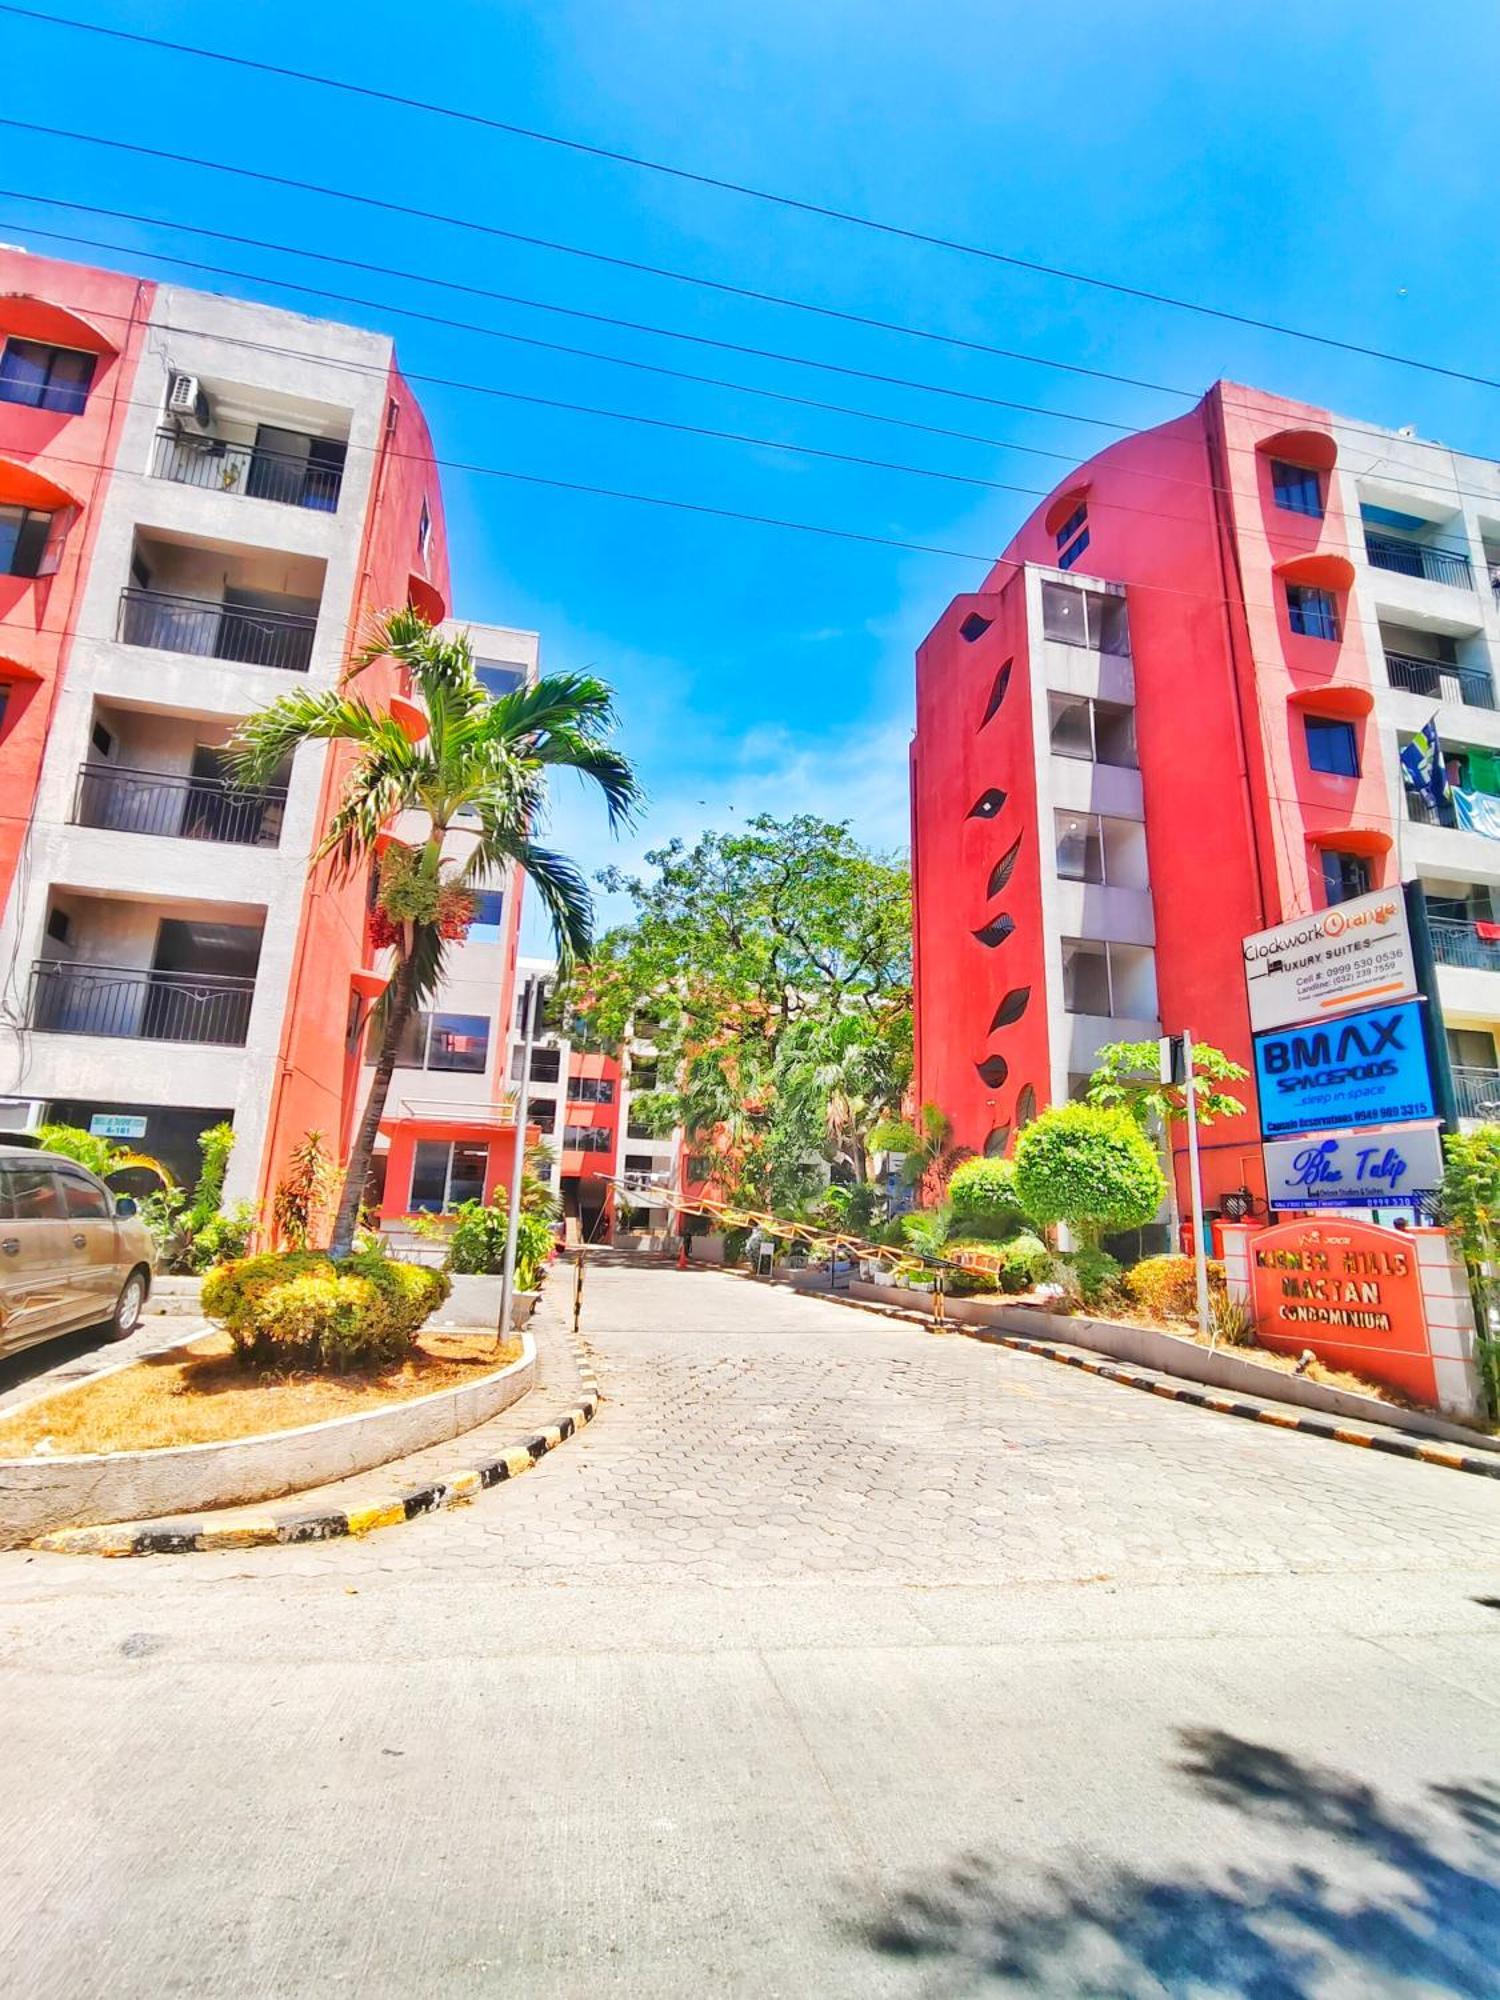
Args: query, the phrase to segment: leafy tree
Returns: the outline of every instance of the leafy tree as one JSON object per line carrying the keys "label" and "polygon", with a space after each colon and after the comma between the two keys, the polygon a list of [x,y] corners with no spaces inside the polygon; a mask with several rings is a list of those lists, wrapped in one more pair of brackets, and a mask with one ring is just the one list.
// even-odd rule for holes
{"label": "leafy tree", "polygon": [[871,1126],[897,1112],[910,1075],[910,887],[905,866],[861,848],[845,826],[802,815],[784,821],[761,815],[739,834],[706,833],[691,849],[679,841],[649,854],[650,879],[606,871],[600,881],[635,904],[632,920],[608,933],[570,985],[565,1002],[597,1046],[619,1048],[631,1033],[648,1033],[671,1085],[632,1102],[635,1112],[659,1130],[677,1123],[714,1144],[718,1179],[732,1197],[793,1203],[809,1198],[824,1179],[816,1160],[866,1178]]}
{"label": "leafy tree", "polygon": [[1500,1125],[1486,1124],[1469,1131],[1444,1135],[1445,1172],[1440,1193],[1440,1215],[1457,1233],[1468,1270],[1476,1311],[1480,1362],[1491,1413],[1500,1413],[1500,1344],[1493,1332],[1491,1312],[1497,1285],[1497,1257],[1500,1253]]}
{"label": "leafy tree", "polygon": [[1140,1227],[1155,1216],[1166,1194],[1164,1177],[1155,1152],[1136,1120],[1124,1111],[1071,1103],[1049,1108],[1023,1130],[1017,1139],[1014,1153],[1015,1189],[1026,1214],[1037,1224],[1066,1223],[1088,1251],[1096,1251],[1104,1233]]}
{"label": "leafy tree", "polygon": [[276,1187],[273,1199],[273,1226],[277,1241],[299,1252],[310,1248],[321,1227],[339,1177],[321,1131],[310,1130],[289,1155],[287,1172]]}
{"label": "leafy tree", "polygon": [[914,1120],[901,1117],[882,1119],[871,1131],[867,1139],[871,1151],[897,1153],[903,1156],[901,1178],[907,1187],[927,1187],[939,1192],[946,1187],[955,1168],[972,1154],[972,1149],[953,1145],[951,1121],[938,1105],[924,1102]]}
{"label": "leafy tree", "polygon": [[[393,844],[381,860],[372,936],[395,949],[395,970],[375,1013],[376,1058],[365,1108],[351,1148],[330,1247],[336,1257],[349,1252],[402,1035],[414,1013],[441,981],[446,941],[463,934],[473,908],[469,892],[514,864],[528,875],[550,917],[560,957],[566,963],[590,950],[592,907],[588,889],[573,864],[532,837],[546,809],[548,774],[570,768],[600,788],[613,826],[629,818],[640,796],[628,761],[609,742],[614,722],[612,691],[592,676],[552,675],[493,699],[477,679],[467,637],[443,635],[405,608],[379,619],[341,689],[289,693],[247,720],[236,738],[230,766],[239,785],[256,788],[302,743],[323,739],[353,746],[356,754],[340,799],[315,856],[344,880],[367,868],[397,815],[412,815],[426,825],[416,845]],[[386,656],[401,664],[426,715],[427,731],[414,742],[387,706],[371,706],[350,684]],[[468,858],[458,867],[443,856],[444,838],[462,813],[473,839]]]}
{"label": "leafy tree", "polygon": [[47,1124],[38,1128],[35,1136],[42,1148],[77,1162],[103,1179],[125,1170],[136,1169],[154,1173],[166,1189],[174,1185],[172,1174],[161,1162],[128,1146],[77,1127],[61,1124]]}
{"label": "leafy tree", "polygon": [[[1165,1129],[1187,1117],[1187,1084],[1163,1085],[1160,1080],[1160,1053],[1157,1041],[1109,1043],[1098,1051],[1086,1101],[1101,1108],[1124,1110],[1142,1126],[1155,1122]],[[1197,1119],[1203,1126],[1245,1112],[1242,1101],[1214,1086],[1246,1079],[1249,1071],[1209,1044],[1194,1044],[1193,1059]]]}
{"label": "leafy tree", "polygon": [[1028,1221],[1016,1192],[1014,1164],[1009,1160],[975,1158],[965,1160],[953,1172],[948,1183],[948,1198],[954,1210],[957,1235],[1002,1241],[1019,1233]]}

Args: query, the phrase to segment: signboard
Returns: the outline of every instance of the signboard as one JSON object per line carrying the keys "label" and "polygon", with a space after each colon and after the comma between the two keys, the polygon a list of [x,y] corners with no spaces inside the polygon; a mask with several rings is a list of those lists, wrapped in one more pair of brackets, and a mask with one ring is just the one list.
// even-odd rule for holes
{"label": "signboard", "polygon": [[1386,1382],[1423,1401],[1435,1401],[1436,1390],[1414,1241],[1403,1233],[1362,1222],[1311,1221],[1278,1225],[1251,1240],[1252,1294],[1258,1340],[1274,1350],[1299,1354],[1308,1347],[1329,1363]]}
{"label": "signboard", "polygon": [[138,1139],[145,1136],[147,1129],[147,1117],[143,1115],[125,1115],[95,1114],[90,1119],[89,1130],[92,1135],[124,1139]]}
{"label": "signboard", "polygon": [[1268,1202],[1272,1209],[1357,1208],[1404,1206],[1435,1191],[1442,1179],[1443,1163],[1438,1128],[1396,1126],[1355,1133],[1326,1134],[1272,1142],[1264,1147]]}
{"label": "signboard", "polygon": [[1251,1025],[1256,1032],[1314,1019],[1329,1013],[1379,1001],[1388,1003],[1417,993],[1418,987],[1402,891],[1398,889],[1371,892],[1243,939],[1243,949]]}
{"label": "signboard", "polygon": [[1254,1036],[1254,1059],[1263,1133],[1267,1139],[1298,1133],[1337,1130],[1432,1119],[1438,1117],[1424,1042],[1421,1004],[1413,1001]]}

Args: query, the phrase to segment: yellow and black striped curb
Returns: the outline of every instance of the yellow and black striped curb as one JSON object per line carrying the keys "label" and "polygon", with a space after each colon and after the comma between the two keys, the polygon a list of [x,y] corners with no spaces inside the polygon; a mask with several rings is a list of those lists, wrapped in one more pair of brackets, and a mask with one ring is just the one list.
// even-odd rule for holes
{"label": "yellow and black striped curb", "polygon": [[106,1524],[57,1530],[38,1538],[31,1547],[53,1553],[120,1557],[217,1551],[323,1541],[361,1535],[472,1500],[479,1493],[520,1476],[592,1420],[602,1399],[591,1364],[581,1349],[575,1349],[582,1393],[579,1402],[558,1420],[503,1451],[446,1478],[414,1487],[396,1487],[387,1495],[356,1508],[310,1511],[292,1501],[247,1518],[243,1509],[232,1510],[240,1519],[215,1521],[214,1516]]}
{"label": "yellow and black striped curb", "polygon": [[[1208,1410],[1389,1455],[1500,1480],[1500,1452],[1493,1457],[1467,1453],[1450,1444],[1379,1435],[1351,1426],[1237,1399],[1151,1372],[1027,1337],[1006,1334],[997,1329],[951,1319],[942,1322],[942,1330],[1050,1360],[1111,1381]],[[799,1293],[931,1329],[934,1324],[931,1313],[807,1289]]]}

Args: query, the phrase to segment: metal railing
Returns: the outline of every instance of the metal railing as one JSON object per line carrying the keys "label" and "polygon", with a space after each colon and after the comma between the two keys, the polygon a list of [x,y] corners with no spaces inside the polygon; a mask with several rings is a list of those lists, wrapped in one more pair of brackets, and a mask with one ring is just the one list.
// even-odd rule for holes
{"label": "metal railing", "polygon": [[1461,588],[1472,589],[1473,581],[1469,559],[1466,554],[1415,542],[1366,534],[1366,550],[1369,563],[1379,568]]}
{"label": "metal railing", "polygon": [[1430,918],[1429,925],[1435,958],[1441,963],[1457,967],[1500,972],[1500,941],[1490,941],[1479,936],[1473,923],[1447,919]]}
{"label": "metal railing", "polygon": [[130,586],[121,592],[117,636],[123,643],[301,673],[308,670],[316,626],[315,615],[245,608],[217,601]]}
{"label": "metal railing", "polygon": [[1451,1070],[1458,1116],[1492,1123],[1500,1118],[1500,1069],[1453,1066]]}
{"label": "metal railing", "polygon": [[1391,685],[1433,700],[1456,701],[1468,706],[1492,710],[1496,707],[1494,683],[1489,672],[1482,668],[1462,667],[1456,664],[1388,651],[1385,655],[1388,677]]}
{"label": "metal railing", "polygon": [[205,490],[228,492],[332,514],[338,509],[343,475],[343,465],[315,461],[304,455],[282,452],[216,438],[186,435],[164,428],[157,433],[153,476]]}
{"label": "metal railing", "polygon": [[78,774],[72,818],[74,825],[220,843],[274,848],[280,841],[287,790],[277,787],[251,792],[236,789],[224,778],[167,774],[116,766],[85,764]]}
{"label": "metal railing", "polygon": [[245,1044],[254,988],[254,977],[178,972],[41,959],[33,967],[29,1025],[36,1031],[119,1038],[237,1046]]}

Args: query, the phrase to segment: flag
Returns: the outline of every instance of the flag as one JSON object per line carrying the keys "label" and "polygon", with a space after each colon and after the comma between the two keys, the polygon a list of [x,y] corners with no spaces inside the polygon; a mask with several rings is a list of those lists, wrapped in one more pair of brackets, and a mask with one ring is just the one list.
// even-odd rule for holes
{"label": "flag", "polygon": [[1435,717],[1399,752],[1403,776],[1407,789],[1426,797],[1433,805],[1440,806],[1447,801],[1450,789]]}

